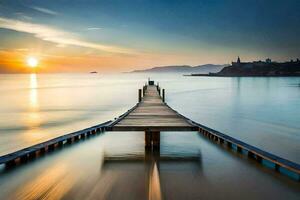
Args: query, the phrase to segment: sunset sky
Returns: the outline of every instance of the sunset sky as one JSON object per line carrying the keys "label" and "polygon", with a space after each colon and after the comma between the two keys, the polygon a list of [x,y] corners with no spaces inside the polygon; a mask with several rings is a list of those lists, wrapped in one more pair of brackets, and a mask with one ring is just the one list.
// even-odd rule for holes
{"label": "sunset sky", "polygon": [[281,61],[293,59],[300,57],[300,0],[294,0],[188,0],[94,0],[90,1],[82,0],[0,0],[0,73],[19,73],[32,71],[25,62],[31,57],[37,58],[39,62],[38,67],[38,72],[86,72],[90,71],[111,72],[119,72],[165,65],[178,65],[182,64],[195,65],[211,63],[216,64],[224,64],[229,63],[239,55],[242,60],[259,60],[269,57],[275,60]]}

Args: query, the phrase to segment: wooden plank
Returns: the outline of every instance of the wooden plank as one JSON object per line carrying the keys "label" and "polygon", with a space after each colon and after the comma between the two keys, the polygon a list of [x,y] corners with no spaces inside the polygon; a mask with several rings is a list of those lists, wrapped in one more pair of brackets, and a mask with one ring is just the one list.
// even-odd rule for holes
{"label": "wooden plank", "polygon": [[148,126],[117,126],[111,127],[110,131],[197,131],[197,127],[185,126],[152,126],[146,125]]}
{"label": "wooden plank", "polygon": [[125,117],[117,119],[111,130],[116,131],[138,131],[149,130],[174,131],[186,131],[195,130],[193,125],[189,123],[186,119],[177,114],[174,110],[170,109],[162,100],[157,90],[157,86],[148,86],[144,93],[144,97],[143,97],[141,102],[129,113]]}

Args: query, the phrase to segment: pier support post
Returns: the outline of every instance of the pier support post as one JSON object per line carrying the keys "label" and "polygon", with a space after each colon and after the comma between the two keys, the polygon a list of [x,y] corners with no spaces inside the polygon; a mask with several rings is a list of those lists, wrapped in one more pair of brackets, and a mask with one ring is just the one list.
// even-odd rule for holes
{"label": "pier support post", "polygon": [[280,168],[280,167],[276,162],[275,164],[275,171],[279,172]]}
{"label": "pier support post", "polygon": [[165,89],[162,89],[162,101],[165,102]]}
{"label": "pier support post", "polygon": [[227,142],[227,146],[228,148],[232,148],[232,143],[228,141]]}
{"label": "pier support post", "polygon": [[72,142],[72,138],[68,138],[67,141],[68,144],[71,144]]}
{"label": "pier support post", "polygon": [[45,154],[46,150],[46,148],[44,147],[39,150],[39,154],[41,155]]}
{"label": "pier support post", "polygon": [[220,138],[220,144],[223,144],[224,143],[224,139]]}
{"label": "pier support post", "polygon": [[54,148],[54,144],[50,144],[49,146],[48,144],[48,151],[53,151],[55,147]]}
{"label": "pier support post", "polygon": [[90,138],[91,133],[89,130],[86,134],[88,138],[89,136]]}
{"label": "pier support post", "polygon": [[140,88],[138,91],[138,102],[141,102],[142,100],[142,90]]}
{"label": "pier support post", "polygon": [[63,145],[63,141],[59,141],[58,144],[59,147],[62,147]]}
{"label": "pier support post", "polygon": [[262,157],[257,155],[256,154],[256,158],[257,162],[262,163]]}
{"label": "pier support post", "polygon": [[74,141],[78,141],[79,139],[79,135],[75,135],[74,137]]}
{"label": "pier support post", "polygon": [[145,131],[145,149],[147,150],[151,150],[152,146],[152,140],[151,137],[152,139],[151,132],[149,131]]}
{"label": "pier support post", "polygon": [[28,155],[27,154],[20,157],[21,164],[22,163],[24,163],[28,161]]}
{"label": "pier support post", "polygon": [[159,152],[160,148],[160,131],[145,131],[145,147],[146,151],[154,151]]}
{"label": "pier support post", "polygon": [[248,152],[248,157],[250,158],[254,158],[254,156],[253,152],[249,151]]}
{"label": "pier support post", "polygon": [[28,156],[30,160],[31,159],[34,159],[36,156],[36,151],[32,151],[34,152],[30,152]]}
{"label": "pier support post", "polygon": [[237,146],[237,152],[241,153],[242,152],[242,148],[239,146]]}
{"label": "pier support post", "polygon": [[216,136],[214,136],[214,141],[218,142],[218,137]]}

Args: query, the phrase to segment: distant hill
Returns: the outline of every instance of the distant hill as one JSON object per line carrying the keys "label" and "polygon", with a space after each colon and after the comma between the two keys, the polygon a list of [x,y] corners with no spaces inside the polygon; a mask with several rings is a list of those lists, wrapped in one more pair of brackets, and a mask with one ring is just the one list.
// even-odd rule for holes
{"label": "distant hill", "polygon": [[236,76],[240,77],[247,76],[267,76],[265,77],[272,76],[300,76],[300,60],[298,59],[295,61],[292,60],[288,62],[283,62],[281,63],[277,62],[273,62],[272,63],[270,59],[267,59],[266,62],[261,61],[247,62],[233,62],[231,66],[225,67],[219,72],[215,73],[208,73],[205,75],[202,73],[192,73],[192,76],[229,76],[227,77]]}
{"label": "distant hill", "polygon": [[129,72],[132,73],[143,73],[147,72],[156,73],[171,73],[169,72],[176,73],[188,73],[186,74],[195,73],[204,73],[202,74],[209,73],[215,73],[221,71],[225,66],[229,66],[227,65],[218,65],[210,64],[207,64],[203,65],[194,66],[184,65],[166,66],[160,66],[142,70],[136,70]]}

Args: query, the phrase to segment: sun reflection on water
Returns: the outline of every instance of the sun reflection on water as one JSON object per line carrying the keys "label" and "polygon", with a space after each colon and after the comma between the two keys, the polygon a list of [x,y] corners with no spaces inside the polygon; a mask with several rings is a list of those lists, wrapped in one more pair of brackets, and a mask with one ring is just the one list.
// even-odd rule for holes
{"label": "sun reflection on water", "polygon": [[26,115],[25,122],[27,126],[28,131],[25,131],[24,136],[25,140],[29,142],[38,142],[38,140],[42,138],[42,134],[40,132],[41,118],[39,108],[38,87],[38,83],[37,74],[32,73],[34,74],[30,74],[29,79],[29,97],[28,110]]}
{"label": "sun reflection on water", "polygon": [[33,110],[38,109],[38,103],[37,88],[38,84],[37,82],[37,78],[36,74],[30,74],[30,87],[29,85],[30,89],[30,110]]}
{"label": "sun reflection on water", "polygon": [[13,199],[61,199],[63,195],[72,188],[74,181],[75,177],[68,173],[68,166],[63,163],[57,163],[57,164],[50,166],[46,169],[40,174],[36,177],[29,181],[21,187],[16,190]]}

